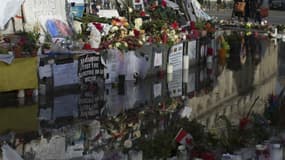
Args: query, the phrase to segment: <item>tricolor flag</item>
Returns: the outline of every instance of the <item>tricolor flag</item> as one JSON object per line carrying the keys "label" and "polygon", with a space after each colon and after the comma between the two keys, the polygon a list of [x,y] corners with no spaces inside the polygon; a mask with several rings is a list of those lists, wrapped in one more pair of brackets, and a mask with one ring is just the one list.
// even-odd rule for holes
{"label": "tricolor flag", "polygon": [[189,132],[186,132],[182,127],[177,134],[175,138],[175,141],[183,145],[190,146],[192,145],[192,138],[191,134],[187,133]]}

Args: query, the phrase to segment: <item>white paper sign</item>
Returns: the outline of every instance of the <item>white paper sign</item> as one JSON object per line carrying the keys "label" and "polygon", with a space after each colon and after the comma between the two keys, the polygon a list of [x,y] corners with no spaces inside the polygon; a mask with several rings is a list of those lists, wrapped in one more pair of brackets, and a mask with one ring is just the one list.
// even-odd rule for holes
{"label": "white paper sign", "polygon": [[75,84],[79,83],[79,79],[77,74],[78,72],[78,61],[74,61],[73,63],[60,64],[58,65],[54,64],[53,67],[53,71],[54,85],[55,87],[59,86]]}
{"label": "white paper sign", "polygon": [[170,65],[171,63],[173,67],[173,71],[182,70],[183,66],[183,43],[181,43],[176,45],[175,45],[171,47],[169,54],[169,58],[168,61]]}
{"label": "white paper sign", "polygon": [[42,66],[39,67],[39,77],[40,79],[47,78],[51,77],[52,76],[52,72],[51,65],[49,64]]}
{"label": "white paper sign", "polygon": [[182,95],[182,78],[183,74],[181,73],[183,73],[181,69],[180,71],[177,71],[173,72],[173,77],[172,81],[168,82],[168,90],[170,94],[170,97],[177,97]]}
{"label": "white paper sign", "polygon": [[154,98],[160,96],[161,96],[162,90],[162,84],[160,83],[156,83],[158,84],[154,84],[153,87]]}
{"label": "white paper sign", "polygon": [[155,53],[154,62],[154,67],[158,67],[162,65],[162,53]]}
{"label": "white paper sign", "polygon": [[64,21],[66,21],[66,1],[64,0],[25,0],[23,7],[24,6],[25,19],[27,23],[33,26],[39,21],[41,21],[43,17],[51,17],[63,20]]}
{"label": "white paper sign", "polygon": [[195,87],[196,79],[195,72],[191,72],[190,74],[189,72],[188,78],[187,89],[187,93],[190,93],[195,91]]}
{"label": "white paper sign", "polygon": [[119,17],[119,14],[117,10],[99,10],[99,12],[97,13],[99,17],[111,18],[115,17]]}
{"label": "white paper sign", "polygon": [[84,3],[84,0],[67,0],[68,3]]}
{"label": "white paper sign", "polygon": [[188,52],[189,60],[192,61],[196,59],[196,40],[192,41],[189,41],[188,44]]}
{"label": "white paper sign", "polygon": [[196,0],[191,0],[192,6],[193,6],[195,15],[200,19],[206,20],[210,20],[211,18],[210,16],[201,9],[201,7],[200,3]]}

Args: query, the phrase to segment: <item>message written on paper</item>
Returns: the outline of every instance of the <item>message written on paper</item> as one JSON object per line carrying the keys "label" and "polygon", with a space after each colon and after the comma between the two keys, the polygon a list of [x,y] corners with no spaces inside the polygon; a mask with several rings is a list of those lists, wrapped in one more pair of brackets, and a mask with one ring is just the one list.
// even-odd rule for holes
{"label": "message written on paper", "polygon": [[25,20],[26,20],[28,24],[35,25],[37,22],[42,20],[42,18],[51,17],[58,18],[64,20],[66,20],[66,13],[65,9],[66,5],[66,1],[62,0],[25,0],[24,5],[23,3],[24,8],[24,12]]}
{"label": "message written on paper", "polygon": [[79,60],[78,69],[78,74],[79,78],[83,83],[94,82],[99,78],[103,78],[104,76],[104,67],[101,63],[101,56],[94,53],[95,54],[87,54],[80,56],[78,62]]}
{"label": "message written on paper", "polygon": [[173,65],[173,71],[182,70],[183,60],[183,43],[182,43],[175,45],[171,47],[169,54],[168,62]]}
{"label": "message written on paper", "polygon": [[[75,61],[73,63],[57,64],[53,65],[53,77],[54,85],[55,87],[60,86],[76,84],[79,82],[77,74],[78,65],[77,63],[79,62]],[[48,71],[47,73],[49,74]]]}

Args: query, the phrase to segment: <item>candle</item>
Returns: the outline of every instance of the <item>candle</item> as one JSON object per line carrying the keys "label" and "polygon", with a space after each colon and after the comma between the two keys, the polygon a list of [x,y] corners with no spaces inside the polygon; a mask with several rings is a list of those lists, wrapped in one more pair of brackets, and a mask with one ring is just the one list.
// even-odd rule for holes
{"label": "candle", "polygon": [[173,73],[173,65],[172,64],[168,64],[167,67],[167,73]]}
{"label": "candle", "polygon": [[189,69],[189,56],[188,55],[184,55],[183,58],[183,69],[187,69],[185,70]]}
{"label": "candle", "polygon": [[33,92],[33,96],[38,96],[38,89],[34,89]]}
{"label": "candle", "polygon": [[24,98],[25,97],[25,93],[24,90],[19,90],[17,96],[19,98]]}
{"label": "candle", "polygon": [[173,79],[173,74],[172,73],[168,73],[167,76],[167,82],[171,82]]}
{"label": "candle", "polygon": [[188,83],[188,70],[183,70],[183,83]]}
{"label": "candle", "polygon": [[46,85],[44,84],[40,84],[39,87],[39,91],[40,95],[46,95]]}

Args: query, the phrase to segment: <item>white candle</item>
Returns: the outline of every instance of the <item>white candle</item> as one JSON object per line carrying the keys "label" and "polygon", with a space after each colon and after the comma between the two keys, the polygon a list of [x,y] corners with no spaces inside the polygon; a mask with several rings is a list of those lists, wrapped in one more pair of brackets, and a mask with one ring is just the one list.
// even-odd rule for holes
{"label": "white candle", "polygon": [[24,90],[19,90],[17,96],[19,98],[24,98],[25,97],[25,93]]}
{"label": "white candle", "polygon": [[38,96],[38,89],[34,89],[33,92],[33,96],[36,96],[34,97]]}
{"label": "white candle", "polygon": [[46,95],[46,85],[44,84],[40,84],[39,87],[39,91],[40,95]]}
{"label": "white candle", "polygon": [[167,76],[167,82],[171,82],[173,79],[173,74],[172,73],[168,73]]}
{"label": "white candle", "polygon": [[172,64],[168,64],[167,67],[167,73],[173,73],[173,65]]}
{"label": "white candle", "polygon": [[183,69],[189,69],[189,56],[188,55],[184,55],[183,58]]}
{"label": "white candle", "polygon": [[183,83],[188,83],[188,70],[183,70]]}

